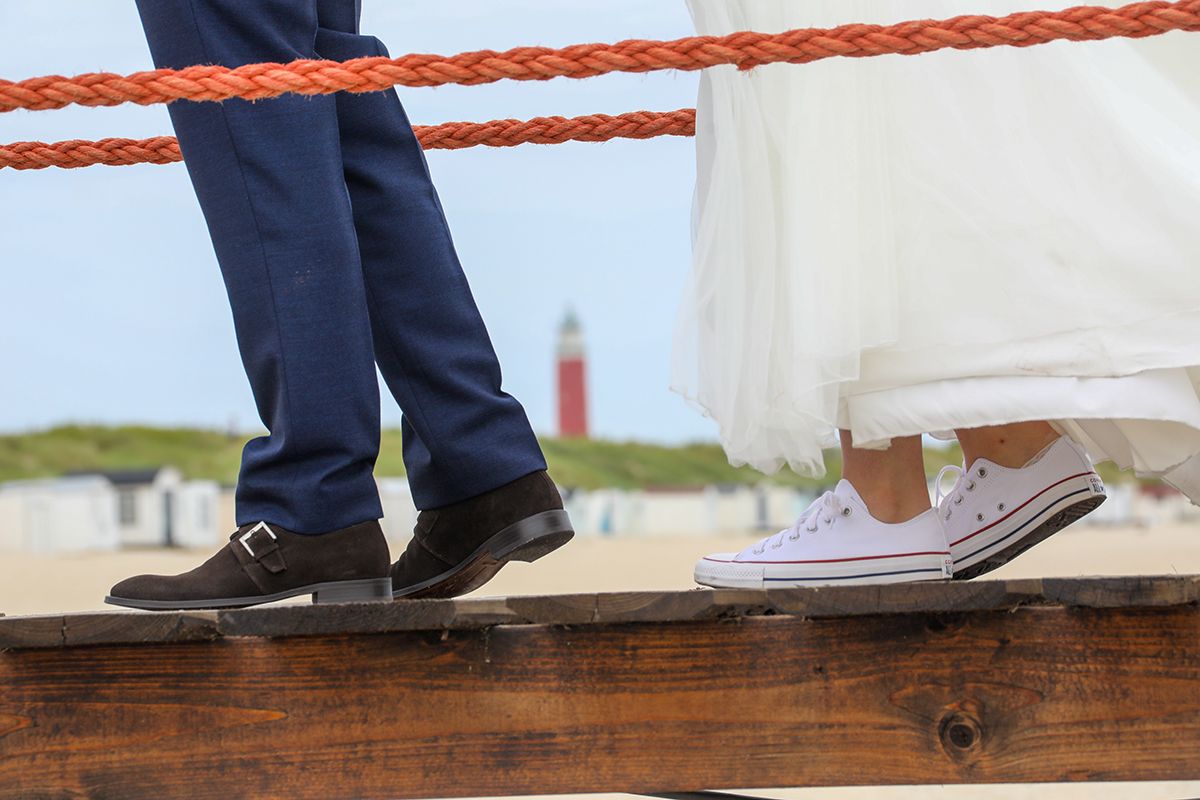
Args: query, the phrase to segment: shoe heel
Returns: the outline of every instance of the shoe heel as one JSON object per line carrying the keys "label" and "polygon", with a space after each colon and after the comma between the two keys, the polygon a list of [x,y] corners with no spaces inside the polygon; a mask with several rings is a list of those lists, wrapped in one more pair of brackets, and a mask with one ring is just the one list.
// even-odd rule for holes
{"label": "shoe heel", "polygon": [[320,585],[312,594],[312,603],[319,604],[350,603],[392,601],[392,584],[390,578],[360,580],[333,582]]}
{"label": "shoe heel", "polygon": [[544,535],[508,553],[506,558],[510,561],[519,561],[531,563],[558,549],[569,542],[574,536],[573,531],[561,531],[555,533]]}
{"label": "shoe heel", "polygon": [[573,538],[575,533],[565,510],[552,510],[534,515],[510,526],[487,543],[487,549],[497,561],[517,561],[532,562],[563,546]]}

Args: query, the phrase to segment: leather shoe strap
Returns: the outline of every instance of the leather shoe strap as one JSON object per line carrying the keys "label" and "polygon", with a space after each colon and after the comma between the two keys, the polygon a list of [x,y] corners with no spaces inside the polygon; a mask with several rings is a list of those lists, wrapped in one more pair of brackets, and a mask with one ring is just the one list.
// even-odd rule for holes
{"label": "leather shoe strap", "polygon": [[287,564],[280,549],[278,540],[265,524],[260,524],[246,533],[235,535],[228,544],[243,570],[263,593],[272,593],[274,582],[271,578],[287,570]]}

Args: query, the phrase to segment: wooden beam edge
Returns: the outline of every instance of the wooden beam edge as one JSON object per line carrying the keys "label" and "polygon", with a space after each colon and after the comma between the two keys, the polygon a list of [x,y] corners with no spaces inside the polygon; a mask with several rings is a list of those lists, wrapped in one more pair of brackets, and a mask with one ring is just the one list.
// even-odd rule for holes
{"label": "wooden beam edge", "polygon": [[182,612],[120,612],[0,617],[0,651],[109,644],[151,644],[210,641],[230,637],[274,637],[377,634],[406,631],[468,630],[501,625],[583,625],[649,622],[684,622],[781,615],[816,619],[878,615],[949,614],[1005,610],[1029,606],[1102,609],[1180,606],[1200,603],[1200,576],[1135,576],[1094,578],[1058,578],[765,590],[706,590],[404,601],[388,603],[332,605],[289,605],[247,609]]}

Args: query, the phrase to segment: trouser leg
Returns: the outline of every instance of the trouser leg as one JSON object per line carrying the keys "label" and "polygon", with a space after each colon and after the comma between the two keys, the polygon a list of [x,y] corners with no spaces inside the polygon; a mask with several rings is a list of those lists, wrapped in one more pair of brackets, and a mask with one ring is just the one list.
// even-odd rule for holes
{"label": "trouser leg", "polygon": [[[387,385],[404,413],[404,455],[415,502],[421,508],[438,507],[486,492],[546,466],[522,406],[502,390],[500,366],[462,269],[423,154],[395,91],[364,94],[339,94],[336,101],[345,179],[351,198],[374,337],[376,358]],[[337,60],[387,54],[376,38],[358,35],[358,4],[352,0],[318,0],[319,29],[316,48],[320,57]]]}
{"label": "trouser leg", "polygon": [[[297,532],[320,533],[382,516],[372,472],[379,444],[379,400],[371,331],[354,222],[342,168],[336,98],[332,96],[302,97],[293,95],[260,102],[172,103],[170,112],[228,290],[241,355],[260,416],[270,434],[250,441],[244,451],[237,493],[238,524],[265,520]],[[138,0],[138,6],[156,65],[174,68],[209,62],[234,67],[247,63],[311,58],[318,25],[316,0]]]}

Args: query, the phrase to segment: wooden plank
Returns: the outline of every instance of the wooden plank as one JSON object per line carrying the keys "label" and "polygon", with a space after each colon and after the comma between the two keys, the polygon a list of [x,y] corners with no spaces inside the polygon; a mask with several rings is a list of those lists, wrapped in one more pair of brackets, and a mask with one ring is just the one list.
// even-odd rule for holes
{"label": "wooden plank", "polygon": [[219,614],[218,626],[222,635],[276,637],[334,634],[362,634],[420,630],[473,629],[507,623],[523,623],[523,619],[510,610],[504,598],[490,599],[431,601],[427,600],[318,606],[295,605],[224,611]]}
{"label": "wooden plank", "polygon": [[1047,578],[1039,581],[1041,585],[1040,593],[1045,603],[1092,608],[1165,606],[1200,602],[1200,577],[1170,576],[1161,577],[1135,576],[1080,579]]}
{"label": "wooden plank", "polygon": [[58,647],[63,645],[65,640],[63,629],[66,620],[60,615],[39,615],[32,616],[0,618],[0,650],[7,649],[46,647]]}
{"label": "wooden plank", "polygon": [[1200,576],[1161,576],[1078,579],[1054,579],[817,588],[762,591],[710,590],[412,601],[378,604],[318,606],[298,605],[206,612],[116,612],[100,614],[0,618],[0,650],[92,644],[124,644],[200,640],[223,637],[285,637],[307,635],[363,634],[431,630],[467,630],[510,624],[586,625],[631,622],[677,622],[740,618],[747,616],[798,616],[815,619],[912,612],[959,613],[1033,606],[1059,606],[1092,608],[1173,606],[1200,603]]}
{"label": "wooden plank", "polygon": [[120,643],[125,644],[194,641],[207,641],[220,637],[217,611],[159,614],[137,613],[97,613],[11,617],[0,619],[0,650],[42,647],[66,647],[83,645]]}
{"label": "wooden plank", "polygon": [[[221,798],[409,798],[614,791],[656,793],[744,787],[1104,780],[1200,780],[1200,607],[1193,603],[1134,608],[1038,606],[942,613],[898,613],[816,618],[785,614],[679,621],[560,625],[504,624],[487,628],[274,638],[230,637],[207,642],[26,649],[0,653],[0,798]],[[1159,590],[1121,596],[1149,602],[1164,599]],[[1081,599],[1104,604],[1115,597],[1106,590]]]}

